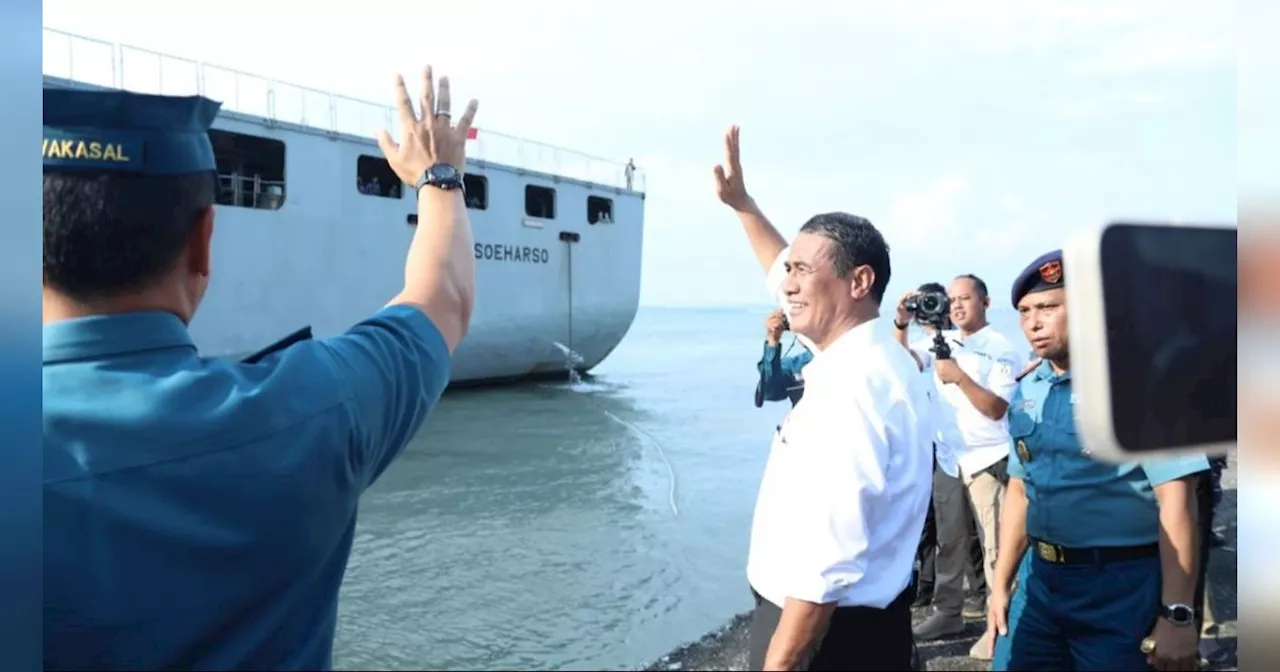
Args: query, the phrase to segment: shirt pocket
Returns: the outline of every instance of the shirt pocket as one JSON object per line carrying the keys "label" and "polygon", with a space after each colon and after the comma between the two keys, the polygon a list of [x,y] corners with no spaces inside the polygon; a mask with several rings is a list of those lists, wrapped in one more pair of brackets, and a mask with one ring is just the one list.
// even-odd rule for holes
{"label": "shirt pocket", "polygon": [[1030,437],[1036,430],[1037,424],[1033,418],[1024,409],[1017,409],[1009,415],[1009,428],[1010,436],[1015,439]]}

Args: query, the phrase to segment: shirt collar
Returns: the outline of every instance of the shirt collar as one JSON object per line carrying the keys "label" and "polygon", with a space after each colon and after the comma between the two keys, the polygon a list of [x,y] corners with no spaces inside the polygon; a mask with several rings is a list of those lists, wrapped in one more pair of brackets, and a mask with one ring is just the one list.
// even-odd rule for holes
{"label": "shirt collar", "polygon": [[1055,383],[1071,381],[1071,371],[1067,370],[1060,375],[1054,372],[1050,363],[1047,359],[1043,359],[1034,372],[1033,376],[1034,380],[1039,381],[1048,380]]}
{"label": "shirt collar", "polygon": [[157,311],[145,311],[84,317],[43,325],[43,360],[45,364],[71,360],[101,358],[167,348],[195,348],[185,325],[175,314]]}
{"label": "shirt collar", "polygon": [[958,329],[949,330],[949,334],[953,336],[957,340],[963,343],[978,343],[986,339],[992,332],[990,323],[989,323],[977,331],[965,337],[962,332]]}
{"label": "shirt collar", "polygon": [[872,343],[878,331],[879,325],[883,320],[875,318],[852,328],[848,330],[835,339],[825,350],[816,350],[811,365],[838,358],[844,353],[852,353]]}

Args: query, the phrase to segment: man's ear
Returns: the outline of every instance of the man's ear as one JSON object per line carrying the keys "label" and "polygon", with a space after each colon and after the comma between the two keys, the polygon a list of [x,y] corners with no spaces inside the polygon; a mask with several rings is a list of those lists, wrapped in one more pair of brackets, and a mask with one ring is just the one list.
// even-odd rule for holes
{"label": "man's ear", "polygon": [[211,241],[214,219],[214,206],[207,206],[197,215],[197,219],[188,242],[188,259],[190,273],[203,277],[208,277],[211,269]]}
{"label": "man's ear", "polygon": [[868,265],[863,265],[855,268],[850,274],[850,296],[858,301],[870,295],[875,279],[875,271]]}

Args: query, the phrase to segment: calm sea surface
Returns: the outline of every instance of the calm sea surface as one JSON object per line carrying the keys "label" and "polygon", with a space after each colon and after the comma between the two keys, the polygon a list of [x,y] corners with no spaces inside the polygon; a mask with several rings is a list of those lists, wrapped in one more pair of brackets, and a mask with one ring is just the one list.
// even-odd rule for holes
{"label": "calm sea surface", "polygon": [[[344,669],[633,669],[715,628],[751,605],[744,575],[750,517],[772,430],[789,408],[782,402],[756,409],[752,402],[766,309],[641,309],[624,343],[584,382],[447,393],[419,436],[363,499],[355,545],[342,593],[334,664]],[[1024,344],[1013,312],[993,313],[995,326],[1020,345]]]}

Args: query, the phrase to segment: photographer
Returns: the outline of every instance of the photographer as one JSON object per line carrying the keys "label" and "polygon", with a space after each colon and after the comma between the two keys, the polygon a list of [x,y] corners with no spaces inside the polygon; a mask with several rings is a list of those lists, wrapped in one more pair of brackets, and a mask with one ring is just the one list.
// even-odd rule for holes
{"label": "photographer", "polygon": [[[976,524],[971,520],[968,527],[966,544],[968,561],[965,567],[965,578],[969,587],[964,603],[963,616],[980,619],[985,613],[985,601],[988,588],[985,579],[983,546]],[[933,599],[936,574],[937,540],[937,527],[931,502],[917,555],[919,564],[917,597],[912,606],[919,607],[930,604]],[[907,349],[923,372],[933,373],[926,365],[930,363],[915,353],[912,348],[927,351],[937,330],[930,322],[913,316],[911,320],[925,333],[924,337]],[[903,300],[919,294],[930,293],[945,296],[946,288],[938,282],[928,282],[919,286],[915,292],[909,292]],[[935,452],[949,453],[944,459],[955,461],[948,443],[956,441],[955,436],[949,440],[935,440]],[[943,314],[942,326],[945,330],[952,328],[949,315]],[[900,337],[905,339],[906,329]]]}
{"label": "photographer", "polygon": [[781,348],[781,334],[790,328],[784,312],[779,309],[772,312],[765,320],[766,338],[763,355],[757,366],[760,377],[757,387],[755,403],[757,407],[761,407],[764,401],[779,401],[789,398],[793,407],[803,395],[803,387],[801,369],[813,359],[813,353],[801,343],[802,352],[792,355],[783,355]]}
{"label": "photographer", "polygon": [[[951,450],[939,450],[933,497],[938,539],[933,615],[914,630],[918,639],[931,640],[963,631],[965,540],[970,526],[976,523],[983,544],[983,567],[987,585],[991,584],[996,552],[998,507],[1004,491],[1009,438],[1006,413],[1022,367],[1021,357],[1010,341],[987,324],[986,313],[989,302],[986,284],[974,275],[956,277],[947,296],[939,293],[919,293],[902,298],[894,323],[899,342],[910,349],[924,368],[933,370],[944,425],[954,429]],[[906,328],[911,317],[935,326],[932,349],[907,346]],[[980,640],[969,655],[984,658],[991,644]]]}

